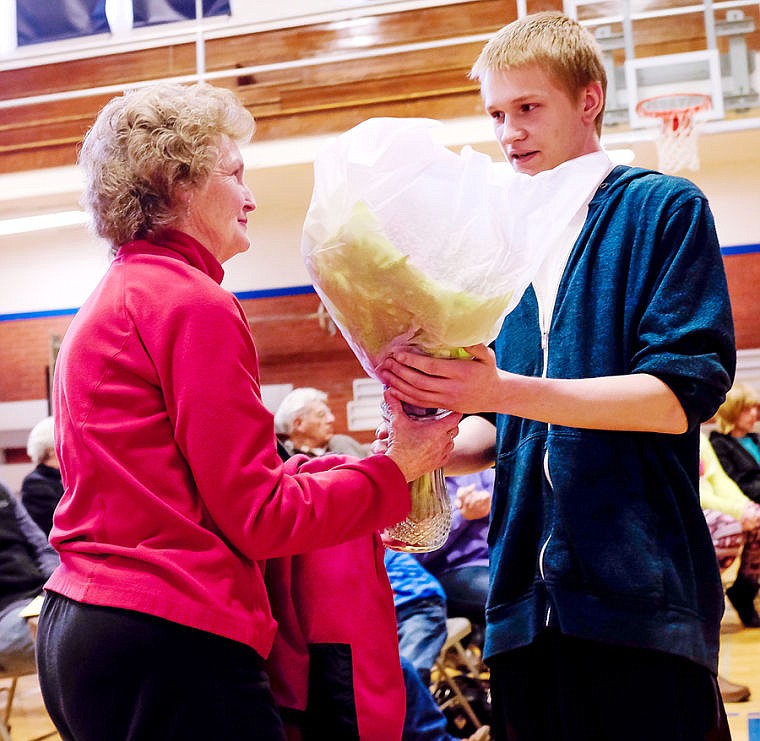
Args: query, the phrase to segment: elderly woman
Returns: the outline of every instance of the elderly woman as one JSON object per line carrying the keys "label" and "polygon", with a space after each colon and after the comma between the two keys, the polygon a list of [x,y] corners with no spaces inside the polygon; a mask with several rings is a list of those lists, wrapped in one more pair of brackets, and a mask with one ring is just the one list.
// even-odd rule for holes
{"label": "elderly woman", "polygon": [[721,571],[725,571],[740,554],[740,563],[735,582],[727,588],[726,593],[744,625],[753,628],[760,628],[760,618],[753,603],[760,583],[760,505],[749,499],[725,472],[707,436],[700,433],[700,471],[699,488],[700,500],[716,551]]}
{"label": "elderly woman", "polygon": [[760,437],[753,431],[758,417],[758,396],[754,389],[747,384],[737,383],[728,392],[725,400],[716,413],[717,431],[713,431],[710,436],[710,441],[724,470],[738,485],[746,496],[760,504]]}
{"label": "elderly woman", "polygon": [[375,531],[403,518],[410,507],[407,482],[444,463],[450,452],[458,418],[420,425],[404,417],[393,399],[394,427],[387,451],[362,460],[336,457],[326,461],[297,456],[285,463],[278,457],[272,417],[261,402],[256,351],[242,307],[220,284],[225,260],[249,248],[247,221],[256,204],[244,180],[240,145],[250,140],[254,120],[230,92],[212,87],[161,84],[124,94],[105,106],[84,141],[79,159],[86,176],[85,199],[98,234],[110,243],[114,258],[106,275],[75,317],[60,349],[54,380],[56,443],[65,488],[50,539],[62,562],[49,581],[39,627],[39,667],[42,690],[50,715],[64,738],[79,741],[131,739],[285,738],[263,663],[276,633],[263,578],[262,560],[338,543]]}
{"label": "elderly woman", "polygon": [[47,537],[52,527],[53,513],[62,495],[63,491],[60,469],[54,445],[54,422],[53,417],[48,416],[37,423],[29,433],[26,452],[36,467],[23,479],[21,487],[21,498],[27,512]]}

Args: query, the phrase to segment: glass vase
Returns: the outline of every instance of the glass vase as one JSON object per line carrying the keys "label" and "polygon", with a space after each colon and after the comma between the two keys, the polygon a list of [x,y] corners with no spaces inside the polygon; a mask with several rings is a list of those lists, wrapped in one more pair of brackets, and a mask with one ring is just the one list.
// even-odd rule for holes
{"label": "glass vase", "polygon": [[[392,550],[408,552],[428,552],[440,548],[448,538],[451,526],[451,506],[447,491],[443,468],[439,468],[416,479],[410,483],[411,510],[408,516],[402,521],[386,529],[381,536],[385,545]],[[423,419],[434,419],[449,413],[448,410],[431,409],[424,410],[403,405],[408,416]],[[383,414],[389,426],[391,421],[384,404]]]}

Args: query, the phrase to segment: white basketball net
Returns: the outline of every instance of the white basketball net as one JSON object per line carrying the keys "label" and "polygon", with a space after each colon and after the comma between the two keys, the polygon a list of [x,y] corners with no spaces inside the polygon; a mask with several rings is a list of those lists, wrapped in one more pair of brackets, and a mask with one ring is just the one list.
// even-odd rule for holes
{"label": "white basketball net", "polygon": [[641,102],[636,108],[639,115],[660,118],[661,124],[656,140],[659,168],[666,173],[673,173],[686,169],[699,170],[698,138],[694,123],[694,116],[697,111],[709,108],[711,103],[708,96],[693,94],[677,94],[656,97]]}
{"label": "white basketball net", "polygon": [[673,114],[662,119],[660,130],[656,140],[659,168],[666,173],[674,173],[684,169],[695,171],[699,169],[698,139],[691,111],[673,112]]}

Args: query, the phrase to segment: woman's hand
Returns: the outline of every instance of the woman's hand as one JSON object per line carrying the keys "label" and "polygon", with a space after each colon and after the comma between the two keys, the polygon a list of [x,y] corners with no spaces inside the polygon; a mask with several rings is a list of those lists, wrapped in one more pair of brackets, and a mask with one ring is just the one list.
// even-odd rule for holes
{"label": "woman's hand", "polygon": [[400,401],[386,390],[385,399],[392,420],[387,430],[387,438],[380,437],[373,444],[373,451],[378,451],[385,438],[385,453],[398,465],[408,482],[415,480],[424,474],[444,466],[452,451],[461,415],[457,413],[451,413],[440,419],[415,420],[404,414]]}

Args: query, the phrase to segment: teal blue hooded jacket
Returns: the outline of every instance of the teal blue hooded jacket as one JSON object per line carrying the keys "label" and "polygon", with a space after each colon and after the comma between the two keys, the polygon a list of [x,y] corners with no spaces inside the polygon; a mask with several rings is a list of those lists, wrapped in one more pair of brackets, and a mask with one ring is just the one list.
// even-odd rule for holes
{"label": "teal blue hooded jacket", "polygon": [[[705,195],[690,181],[636,168],[616,167],[598,188],[561,280],[547,339],[546,376],[566,379],[645,373],[658,377],[675,393],[687,415],[689,430],[681,435],[577,429],[497,414],[497,471],[490,532],[491,589],[487,610],[486,658],[528,644],[548,626],[579,638],[665,652],[692,660],[716,672],[723,595],[716,557],[698,499],[699,424],[713,415],[733,381],[736,353],[727,284],[713,219]],[[499,368],[522,375],[542,376],[544,361],[536,296],[531,287],[507,319],[494,345]]]}

